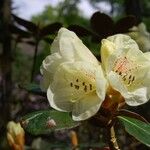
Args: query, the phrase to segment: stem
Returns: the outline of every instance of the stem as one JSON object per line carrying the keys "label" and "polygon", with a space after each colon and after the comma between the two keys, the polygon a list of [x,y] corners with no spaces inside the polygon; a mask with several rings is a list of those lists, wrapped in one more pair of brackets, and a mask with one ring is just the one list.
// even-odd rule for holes
{"label": "stem", "polygon": [[31,83],[33,81],[35,70],[36,60],[37,56],[38,48],[39,41],[37,40],[36,42],[34,54],[33,63],[31,75]]}
{"label": "stem", "polygon": [[107,128],[107,133],[109,146],[111,150],[120,150],[120,148],[119,148],[115,134],[115,131],[113,126]]}

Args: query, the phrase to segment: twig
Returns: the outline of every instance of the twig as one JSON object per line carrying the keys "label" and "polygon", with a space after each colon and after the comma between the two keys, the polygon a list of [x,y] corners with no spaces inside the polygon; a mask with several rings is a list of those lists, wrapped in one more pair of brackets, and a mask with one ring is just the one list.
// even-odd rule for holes
{"label": "twig", "polygon": [[120,148],[119,148],[115,134],[114,127],[112,126],[107,128],[107,133],[109,146],[111,150],[120,150]]}
{"label": "twig", "polygon": [[36,61],[37,57],[38,47],[39,41],[37,40],[36,42],[34,54],[33,63],[31,77],[31,83],[33,80],[35,71]]}

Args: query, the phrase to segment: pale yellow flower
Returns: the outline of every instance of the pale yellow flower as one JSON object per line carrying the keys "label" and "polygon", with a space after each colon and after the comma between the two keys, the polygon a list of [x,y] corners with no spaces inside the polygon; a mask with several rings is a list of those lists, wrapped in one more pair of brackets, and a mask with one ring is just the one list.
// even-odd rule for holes
{"label": "pale yellow flower", "polygon": [[128,105],[135,106],[142,104],[148,101],[150,97],[150,54],[149,52],[145,53],[139,50],[139,48],[135,41],[130,38],[129,36],[121,34],[111,36],[106,39],[102,40],[101,54],[102,64],[107,78],[111,88],[112,88],[119,92],[124,97],[125,101]]}
{"label": "pale yellow flower", "polygon": [[21,123],[16,123],[12,121],[10,121],[9,123],[8,121],[7,128],[7,139],[10,146],[13,150],[22,150],[24,149],[25,137],[24,138],[25,134],[24,131],[20,124]]}
{"label": "pale yellow flower", "polygon": [[144,52],[150,51],[150,33],[148,32],[144,23],[141,23],[137,26],[135,26],[129,30],[132,31],[128,33],[129,36],[136,41],[140,49]]}
{"label": "pale yellow flower", "polygon": [[105,78],[100,64],[95,57],[90,51],[82,42],[75,33],[68,30],[62,27],[58,32],[58,34],[51,46],[51,55],[47,56],[43,62],[41,68],[41,72],[43,75],[42,88],[47,90],[47,97],[51,106],[52,107],[57,110],[64,111],[72,112],[72,116],[74,120],[83,120],[87,119],[97,113],[102,103],[105,98],[105,95],[107,87],[107,83]]}

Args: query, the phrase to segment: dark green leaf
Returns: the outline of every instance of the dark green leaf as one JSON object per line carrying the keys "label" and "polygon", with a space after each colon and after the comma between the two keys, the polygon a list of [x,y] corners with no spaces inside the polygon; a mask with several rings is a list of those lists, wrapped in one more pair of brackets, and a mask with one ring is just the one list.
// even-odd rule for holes
{"label": "dark green leaf", "polygon": [[91,26],[93,30],[94,31],[98,34],[102,36],[102,38],[109,36],[107,35],[112,35],[113,31],[114,22],[113,21],[109,16],[103,13],[97,12],[93,14],[90,21],[91,21]]}
{"label": "dark green leaf", "polygon": [[16,22],[20,25],[24,27],[30,31],[33,32],[35,32],[37,29],[38,28],[37,25],[29,21],[23,19],[13,14],[12,15],[13,17]]}
{"label": "dark green leaf", "polygon": [[51,24],[50,24],[41,29],[40,34],[42,37],[45,36],[56,33],[62,26],[62,24],[58,22],[55,23]]}
{"label": "dark green leaf", "polygon": [[53,110],[46,110],[44,111],[40,111],[34,112],[23,117],[21,123],[25,130],[31,134],[36,135],[43,134],[47,134],[51,132],[52,131],[56,130],[67,129],[75,127],[79,125],[81,123],[73,121],[69,113],[65,112],[61,112]]}
{"label": "dark green leaf", "polygon": [[52,43],[54,39],[48,38],[50,37],[46,37],[42,39],[44,41],[49,44],[51,44]]}
{"label": "dark green leaf", "polygon": [[148,123],[148,122],[145,118],[138,114],[134,112],[124,109],[121,109],[116,112],[116,116],[124,116],[134,118],[142,121],[146,123]]}
{"label": "dark green leaf", "polygon": [[87,29],[81,26],[77,25],[71,25],[67,28],[70,30],[74,32],[79,36],[86,36],[91,35],[91,32]]}
{"label": "dark green leaf", "polygon": [[20,88],[27,90],[27,91],[32,93],[35,94],[40,95],[46,97],[46,93],[42,91],[39,85],[35,84],[31,84],[22,86],[19,85]]}
{"label": "dark green leaf", "polygon": [[126,33],[130,30],[129,29],[136,25],[136,18],[133,16],[129,16],[125,17],[117,21],[116,25],[115,23],[114,31],[115,35],[117,33]]}
{"label": "dark green leaf", "polygon": [[150,147],[150,123],[146,123],[139,120],[128,117],[122,116],[118,116],[119,120],[121,120],[121,121],[125,127],[125,130],[130,134],[133,136],[138,140],[144,144]]}
{"label": "dark green leaf", "polygon": [[16,34],[20,36],[20,37],[27,38],[31,36],[31,34],[29,32],[25,31],[14,25],[10,25],[10,29],[13,34]]}

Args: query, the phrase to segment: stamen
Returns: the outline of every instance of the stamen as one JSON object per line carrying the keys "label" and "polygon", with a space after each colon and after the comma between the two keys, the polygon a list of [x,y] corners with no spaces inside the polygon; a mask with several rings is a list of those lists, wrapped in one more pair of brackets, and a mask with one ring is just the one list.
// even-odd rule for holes
{"label": "stamen", "polygon": [[123,78],[124,81],[126,81],[126,78]]}
{"label": "stamen", "polygon": [[131,82],[131,81],[130,79],[128,82],[128,86]]}
{"label": "stamen", "polygon": [[130,75],[129,77],[129,81],[131,79],[132,75]]}
{"label": "stamen", "polygon": [[131,60],[126,57],[121,57],[119,58],[115,61],[113,71],[117,73],[122,79],[125,83],[125,84],[130,85],[131,85],[131,83],[135,80],[135,76],[133,74],[136,69],[138,69],[139,65],[136,64]]}
{"label": "stamen", "polygon": [[119,75],[122,75],[122,72],[119,72]]}
{"label": "stamen", "polygon": [[73,83],[71,81],[70,86],[73,87]]}
{"label": "stamen", "polygon": [[88,84],[90,85],[90,90],[92,90],[92,84]]}
{"label": "stamen", "polygon": [[73,85],[76,87],[74,88],[78,90],[79,88],[79,86],[77,85]]}
{"label": "stamen", "polygon": [[87,91],[87,85],[85,85],[84,90],[86,93]]}
{"label": "stamen", "polygon": [[133,76],[132,81],[132,83],[135,79],[135,76]]}

